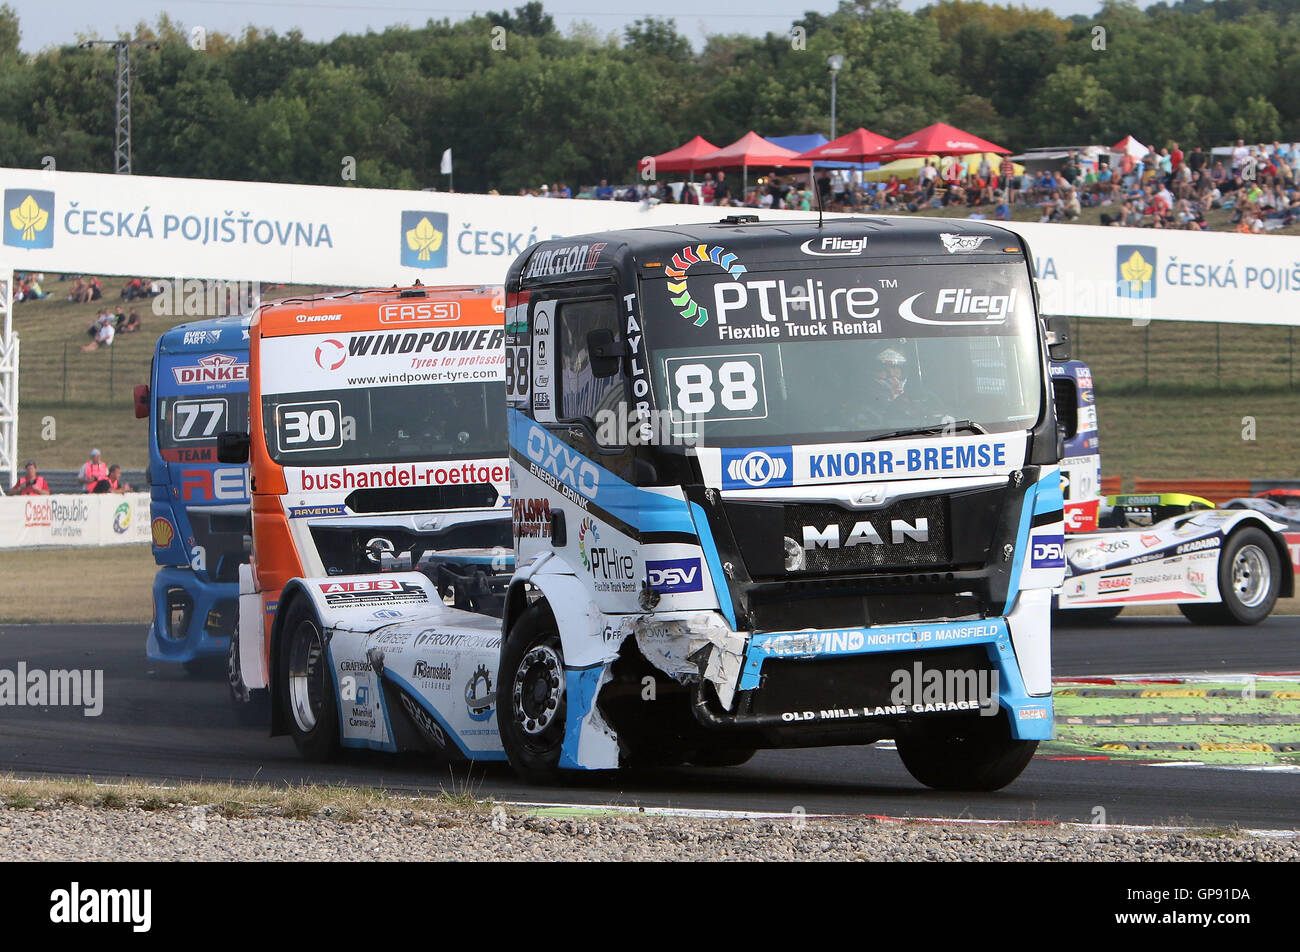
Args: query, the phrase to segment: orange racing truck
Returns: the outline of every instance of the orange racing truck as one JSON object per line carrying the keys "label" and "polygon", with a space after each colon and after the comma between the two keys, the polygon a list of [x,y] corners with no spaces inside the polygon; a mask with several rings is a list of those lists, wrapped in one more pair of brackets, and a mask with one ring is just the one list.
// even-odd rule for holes
{"label": "orange racing truck", "polygon": [[[279,642],[286,626],[298,630],[310,604],[320,608],[307,624],[320,635],[326,621],[377,629],[431,602],[487,617],[492,629],[513,563],[504,396],[503,297],[498,287],[466,286],[362,291],[281,301],[259,309],[250,326],[249,431],[222,433],[218,453],[222,460],[250,462],[252,485],[252,557],[240,577],[240,634],[228,657],[232,694],[238,702],[270,703],[272,734],[291,733],[300,744],[368,746],[363,725],[377,723],[377,706],[362,694],[359,731],[317,729],[301,670],[294,691]],[[319,709],[322,689],[339,688],[338,675],[317,667],[312,700]],[[329,610],[346,617],[320,618]]]}

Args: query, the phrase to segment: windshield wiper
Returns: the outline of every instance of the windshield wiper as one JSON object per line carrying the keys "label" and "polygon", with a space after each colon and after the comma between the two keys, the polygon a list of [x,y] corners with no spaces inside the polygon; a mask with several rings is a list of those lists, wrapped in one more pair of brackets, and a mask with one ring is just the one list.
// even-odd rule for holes
{"label": "windshield wiper", "polygon": [[898,430],[871,437],[870,441],[874,441],[904,437],[935,434],[947,431],[968,430],[985,436],[989,432],[983,425],[971,420],[961,420],[944,423]]}

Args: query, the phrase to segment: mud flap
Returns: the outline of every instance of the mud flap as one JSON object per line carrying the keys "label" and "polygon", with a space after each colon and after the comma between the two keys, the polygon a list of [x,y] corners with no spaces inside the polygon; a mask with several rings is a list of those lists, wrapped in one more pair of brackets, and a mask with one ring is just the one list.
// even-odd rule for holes
{"label": "mud flap", "polygon": [[239,616],[236,634],[239,655],[240,673],[246,689],[251,690],[265,689],[268,685],[268,674],[263,653],[264,640],[263,611],[261,596],[256,589],[251,566],[247,563],[239,565]]}

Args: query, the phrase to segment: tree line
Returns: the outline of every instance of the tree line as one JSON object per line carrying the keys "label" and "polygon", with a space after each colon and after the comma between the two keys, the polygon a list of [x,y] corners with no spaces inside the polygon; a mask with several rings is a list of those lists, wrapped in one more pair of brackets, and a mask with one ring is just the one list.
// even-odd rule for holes
{"label": "tree line", "polygon": [[[398,188],[447,187],[438,165],[444,148],[453,148],[457,190],[513,192],[545,182],[631,182],[641,156],[665,151],[700,133],[721,147],[752,128],[765,136],[829,130],[829,54],[846,56],[838,81],[837,127],[900,136],[935,121],[946,121],[1011,148],[1113,142],[1130,133],[1150,144],[1216,145],[1234,141],[1300,140],[1300,7],[1292,0],[1185,0],[1138,9],[1134,0],[1105,0],[1096,15],[1062,18],[1046,10],[954,0],[906,13],[892,0],[843,0],[832,14],[807,12],[782,33],[710,35],[695,50],[671,19],[638,19],[618,37],[583,25],[562,34],[537,0],[512,11],[341,36],[324,43],[250,28],[238,37],[197,32],[167,17],[137,27],[132,38],[157,44],[132,50],[133,168],[138,174]],[[113,51],[70,43],[29,55],[19,51],[20,18],[6,5],[0,8],[0,166],[39,167],[51,156],[60,171],[113,171],[115,58]]]}

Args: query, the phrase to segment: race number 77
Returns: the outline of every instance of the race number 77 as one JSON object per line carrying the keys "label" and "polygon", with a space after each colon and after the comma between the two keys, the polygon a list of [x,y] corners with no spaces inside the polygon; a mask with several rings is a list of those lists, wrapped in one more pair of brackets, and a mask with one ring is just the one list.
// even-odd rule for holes
{"label": "race number 77", "polygon": [[177,440],[198,439],[213,436],[217,431],[225,415],[226,405],[225,400],[211,401],[177,401],[173,408],[173,437]]}

